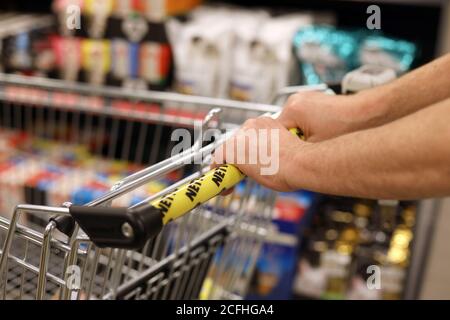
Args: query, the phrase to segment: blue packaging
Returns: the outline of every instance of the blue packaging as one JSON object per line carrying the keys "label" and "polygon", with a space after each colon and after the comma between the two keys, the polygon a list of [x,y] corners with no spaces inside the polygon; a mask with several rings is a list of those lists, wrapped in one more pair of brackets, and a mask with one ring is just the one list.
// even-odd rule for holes
{"label": "blue packaging", "polygon": [[418,49],[416,45],[411,42],[386,37],[384,36],[378,35],[376,36],[369,36],[364,39],[360,49],[359,58],[361,65],[368,64],[391,68],[399,74],[405,73],[411,69],[418,54]]}
{"label": "blue packaging", "polygon": [[347,73],[364,65],[375,65],[393,69],[399,75],[410,70],[418,54],[418,48],[414,43],[388,37],[377,31],[358,30],[352,31],[340,30],[330,26],[312,26],[301,30],[294,37],[294,47],[296,55],[300,63],[304,84],[311,85],[325,83],[331,85],[340,84]]}
{"label": "blue packaging", "polygon": [[358,60],[359,44],[362,34],[359,32],[350,32],[336,29],[330,26],[311,26],[300,30],[295,36],[294,41],[295,53],[299,60],[304,84],[311,85],[324,83],[331,84],[337,84],[341,82],[345,74],[358,66]]}
{"label": "blue packaging", "polygon": [[247,298],[252,300],[257,299],[279,300],[292,298],[292,285],[295,277],[296,269],[296,264],[299,248],[301,232],[309,221],[309,209],[315,196],[313,193],[302,191],[291,193],[280,193],[275,205],[275,211],[272,223],[278,231],[276,235],[267,239],[263,245],[255,270],[254,281]]}

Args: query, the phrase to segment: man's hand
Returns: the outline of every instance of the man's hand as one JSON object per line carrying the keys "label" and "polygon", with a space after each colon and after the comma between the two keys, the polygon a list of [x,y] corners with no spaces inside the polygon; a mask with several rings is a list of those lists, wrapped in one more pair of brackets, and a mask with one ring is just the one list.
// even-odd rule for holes
{"label": "man's hand", "polygon": [[260,118],[248,120],[234,136],[217,149],[214,155],[213,166],[217,166],[223,164],[231,164],[235,165],[246,175],[267,187],[277,191],[294,191],[296,187],[292,186],[293,176],[297,175],[297,171],[294,165],[294,159],[309,143],[303,142],[301,139],[290,132],[279,122],[268,117],[260,117]]}
{"label": "man's hand", "polygon": [[[266,187],[281,191],[304,189],[322,193],[356,197],[394,199],[415,199],[427,197],[446,196],[450,194],[450,171],[448,165],[450,158],[450,150],[447,146],[450,136],[448,122],[450,112],[450,94],[450,77],[443,71],[450,69],[450,58],[449,54],[389,84],[350,96],[331,96],[321,93],[298,93],[290,98],[279,119],[261,118],[247,121],[235,136],[218,149],[215,155],[215,164],[235,164],[241,171]],[[308,142],[301,141],[286,129],[297,128],[303,130]],[[275,164],[276,170],[271,174],[264,174],[264,169]],[[278,134],[257,135],[258,131],[264,129]],[[257,132],[253,140],[248,138],[251,131]],[[266,163],[264,154],[270,158],[272,164]]]}
{"label": "man's hand", "polygon": [[364,111],[363,102],[356,96],[334,96],[319,92],[303,92],[292,95],[288,100],[278,120],[285,128],[298,128],[302,130],[308,142],[316,142],[325,140],[369,127],[369,113]]}
{"label": "man's hand", "polygon": [[[317,92],[303,92],[291,96],[286,104],[280,117],[275,120],[269,117],[263,117],[248,120],[233,137],[216,150],[213,161],[213,166],[227,163],[236,165],[242,172],[264,186],[279,191],[293,191],[297,189],[296,184],[298,178],[296,174],[299,170],[295,165],[296,158],[312,143],[328,139],[358,130],[366,125],[366,116],[359,112],[363,107],[358,98],[343,96],[335,96]],[[269,164],[261,158],[261,153],[271,159],[271,165],[276,167],[275,171],[264,174],[264,170]],[[301,128],[306,137],[308,142],[303,141],[287,129]],[[265,129],[269,133],[265,135],[260,135]]]}
{"label": "man's hand", "polygon": [[443,70],[450,70],[450,53],[388,84],[348,96],[334,96],[316,92],[303,92],[292,95],[288,100],[279,121],[287,128],[296,127],[303,130],[308,141],[315,142],[326,140],[357,131],[381,126],[406,116],[450,97],[450,78]]}

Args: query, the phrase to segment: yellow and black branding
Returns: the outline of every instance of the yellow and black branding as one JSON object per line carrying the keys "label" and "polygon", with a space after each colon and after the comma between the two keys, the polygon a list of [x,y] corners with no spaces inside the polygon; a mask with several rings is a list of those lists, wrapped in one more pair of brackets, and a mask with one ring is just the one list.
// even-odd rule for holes
{"label": "yellow and black branding", "polygon": [[164,215],[168,212],[171,206],[174,199],[172,195],[173,194],[165,196],[163,199],[162,199],[159,201],[158,206],[161,211]]}
{"label": "yellow and black branding", "polygon": [[191,181],[191,183],[187,186],[187,190],[185,194],[191,201],[191,202],[195,202],[194,201],[201,189],[203,181],[204,181],[204,176],[202,176],[202,177],[196,180]]}
{"label": "yellow and black branding", "polygon": [[222,166],[224,167],[219,167],[214,171],[212,180],[216,185],[216,186],[220,188],[221,184],[222,184],[224,179],[226,175],[228,166]]}
{"label": "yellow and black branding", "polygon": [[164,225],[182,216],[202,204],[218,195],[222,192],[233,187],[244,179],[245,177],[239,169],[232,165],[223,165],[210,171],[201,177],[190,182],[167,195],[152,202],[151,205],[159,209],[163,215],[163,223]]}
{"label": "yellow and black branding", "polygon": [[301,129],[290,129],[289,131],[300,138],[300,139],[305,140],[306,140],[306,137],[304,133]]}
{"label": "yellow and black branding", "polygon": [[[152,202],[151,205],[160,210],[163,216],[163,223],[164,225],[180,217],[194,209],[198,206],[210,200],[224,191],[232,188],[245,179],[245,175],[234,165],[222,165],[210,171],[201,177],[191,181],[168,194]],[[298,129],[292,129],[291,132],[304,140],[303,130]]]}

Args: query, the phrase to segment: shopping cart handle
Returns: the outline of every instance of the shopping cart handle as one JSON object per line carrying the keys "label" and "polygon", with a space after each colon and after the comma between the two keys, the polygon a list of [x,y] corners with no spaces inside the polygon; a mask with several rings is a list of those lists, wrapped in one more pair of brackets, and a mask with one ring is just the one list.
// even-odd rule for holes
{"label": "shopping cart handle", "polygon": [[[132,208],[91,207],[83,206],[70,206],[70,213],[79,225],[97,246],[118,248],[135,249],[143,247],[148,240],[158,235],[164,225],[176,220],[225,191],[232,188],[245,179],[245,175],[235,165],[223,165],[209,171],[202,176],[149,203]],[[300,129],[290,129],[292,133],[301,138],[305,137]]]}
{"label": "shopping cart handle", "polygon": [[58,215],[50,218],[49,221],[54,223],[57,230],[66,235],[69,237],[71,237],[75,229],[75,222],[73,218],[71,216],[67,215]]}
{"label": "shopping cart handle", "polygon": [[129,249],[139,249],[143,247],[148,239],[158,234],[162,230],[163,224],[163,218],[160,210],[149,206],[143,207],[129,208],[96,207],[78,206],[70,206],[70,214],[95,245],[102,248],[107,247]]}

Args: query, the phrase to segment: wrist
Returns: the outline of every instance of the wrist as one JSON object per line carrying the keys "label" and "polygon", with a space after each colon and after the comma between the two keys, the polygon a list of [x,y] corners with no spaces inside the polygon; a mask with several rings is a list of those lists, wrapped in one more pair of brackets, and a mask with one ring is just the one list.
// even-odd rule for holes
{"label": "wrist", "polygon": [[[290,190],[295,191],[304,189],[308,189],[309,186],[308,182],[310,174],[309,169],[310,164],[311,166],[311,153],[315,147],[318,143],[302,142],[299,146],[292,150],[290,159],[287,161],[287,165],[283,173],[283,177],[286,184]],[[302,174],[295,174],[299,172]]]}
{"label": "wrist", "polygon": [[347,105],[348,105],[346,117],[348,117],[352,127],[350,131],[362,130],[378,126],[384,124],[389,121],[388,116],[390,108],[389,97],[389,93],[385,93],[380,90],[368,90],[349,96],[345,96]]}

